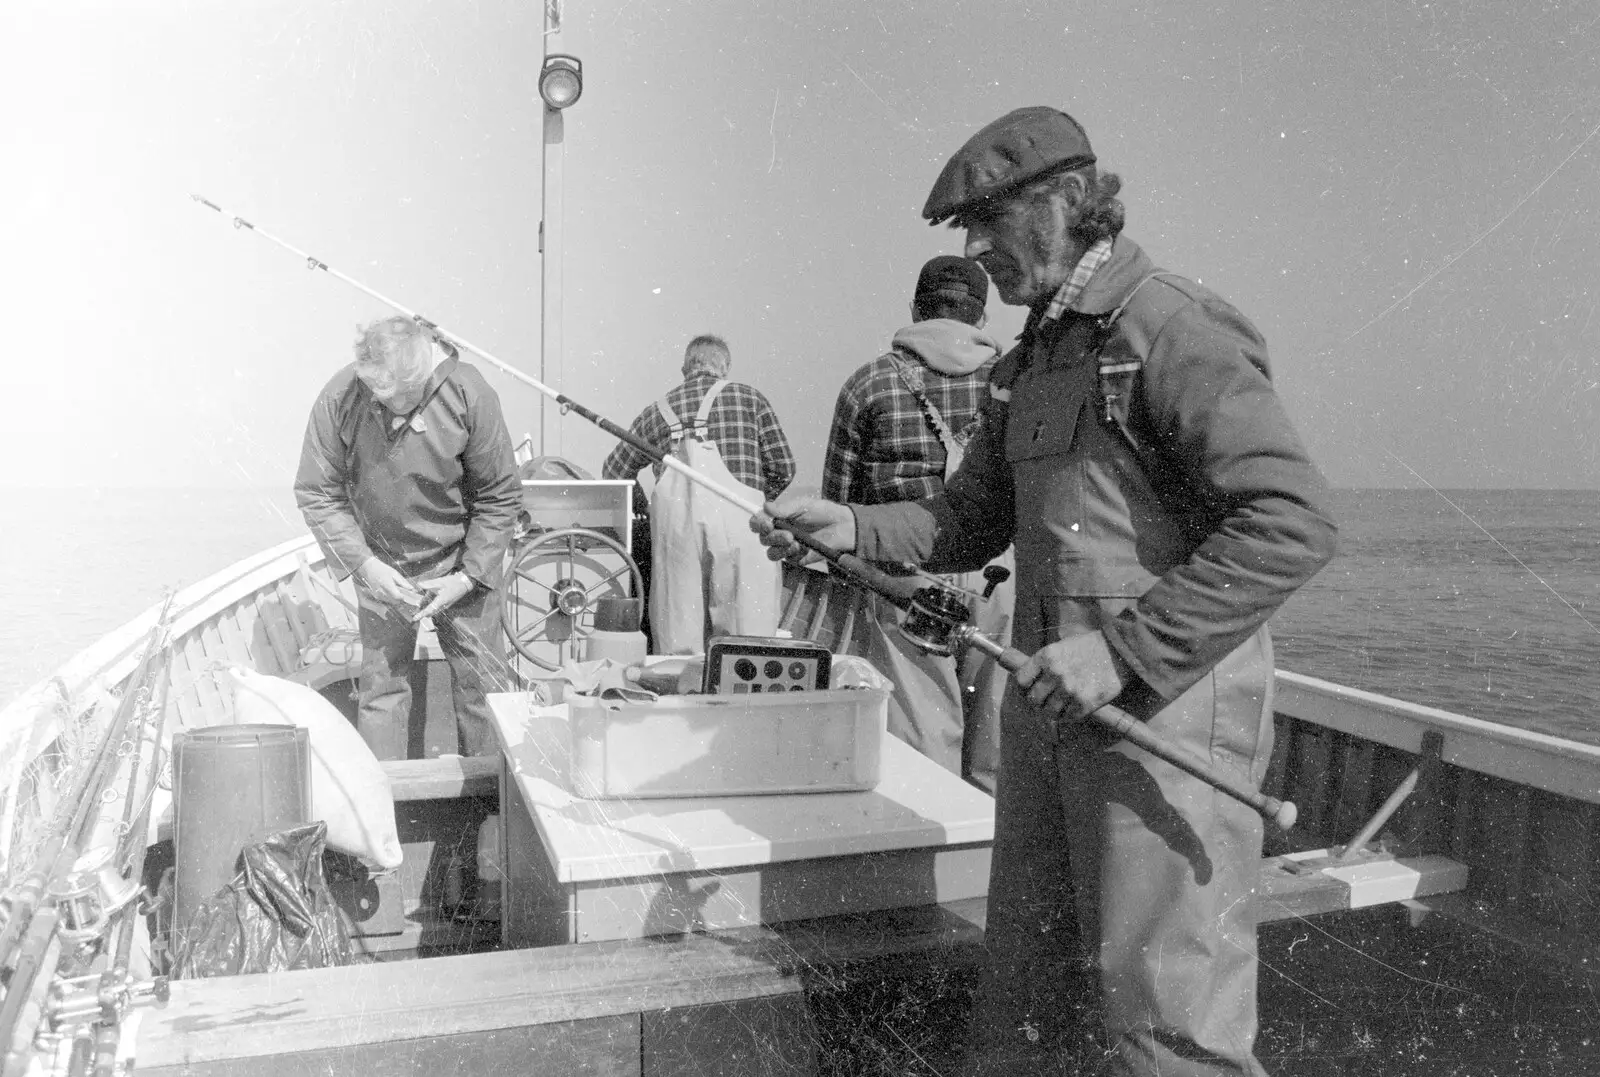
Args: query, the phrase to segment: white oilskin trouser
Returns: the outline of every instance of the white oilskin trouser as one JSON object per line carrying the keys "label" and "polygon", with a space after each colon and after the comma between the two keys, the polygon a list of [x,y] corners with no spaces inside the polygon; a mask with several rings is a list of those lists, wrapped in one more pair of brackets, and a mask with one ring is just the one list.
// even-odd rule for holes
{"label": "white oilskin trouser", "polygon": [[[749,513],[669,467],[664,469],[651,496],[652,580],[649,609],[655,652],[661,654],[703,654],[708,638],[718,635],[775,636],[780,613],[780,570],[748,525]],[[759,503],[765,503],[764,492],[738,481],[728,470],[715,443],[703,436],[714,401],[727,382],[720,379],[709,388],[687,432],[665,399],[656,402],[673,435],[669,451],[695,471]]]}

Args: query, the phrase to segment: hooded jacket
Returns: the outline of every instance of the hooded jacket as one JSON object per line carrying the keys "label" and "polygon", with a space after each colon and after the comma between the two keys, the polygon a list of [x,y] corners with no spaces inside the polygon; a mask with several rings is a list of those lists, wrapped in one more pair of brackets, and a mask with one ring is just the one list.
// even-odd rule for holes
{"label": "hooded jacket", "polygon": [[832,501],[872,504],[918,499],[942,492],[946,452],[905,378],[896,370],[896,358],[917,368],[928,399],[959,439],[971,438],[987,394],[988,376],[1000,353],[997,343],[984,330],[953,319],[927,319],[902,328],[893,336],[890,351],[859,367],[843,384],[836,403],[825,464],[821,495]]}

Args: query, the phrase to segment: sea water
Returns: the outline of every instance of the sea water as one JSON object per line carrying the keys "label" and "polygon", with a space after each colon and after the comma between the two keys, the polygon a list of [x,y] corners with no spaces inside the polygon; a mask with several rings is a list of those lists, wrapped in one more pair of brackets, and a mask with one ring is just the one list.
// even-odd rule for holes
{"label": "sea water", "polygon": [[1476,717],[1600,744],[1600,499],[1600,491],[1500,490],[1361,490],[1335,493],[1341,548],[1334,562],[1280,611],[1274,622],[1278,667]]}
{"label": "sea water", "polygon": [[[1337,490],[1334,502],[1342,533],[1337,560],[1285,606],[1274,620],[1278,667],[1488,720],[1600,743],[1600,491],[1436,490]],[[288,489],[11,490],[11,518],[0,540],[0,705],[50,673],[73,654],[160,600],[164,588],[184,586],[304,531]]]}

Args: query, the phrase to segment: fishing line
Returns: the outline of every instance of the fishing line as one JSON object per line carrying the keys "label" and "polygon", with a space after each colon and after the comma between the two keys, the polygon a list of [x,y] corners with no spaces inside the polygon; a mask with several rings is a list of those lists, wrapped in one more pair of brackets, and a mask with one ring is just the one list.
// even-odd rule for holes
{"label": "fishing line", "polygon": [[[1475,998],[1482,998],[1481,994],[1469,989],[1412,975],[1379,959],[1323,928],[1304,914],[1294,912],[1288,908],[1287,904],[1277,899],[1265,898],[1286,911],[1297,921],[1334,943],[1369,961],[1403,978],[1422,985],[1438,988],[1442,990],[1467,994]],[[1280,975],[1284,975],[1280,970],[1274,969]]]}
{"label": "fishing line", "polygon": [[568,397],[450,330],[340,271],[319,258],[291,244],[198,194],[191,194],[192,200],[230,219],[236,229],[247,229],[304,259],[308,269],[323,271],[408,317],[421,326],[481,358],[509,376],[533,388],[560,405],[563,412],[573,411],[602,429],[644,453],[653,461],[680,472],[690,481],[698,484],[754,516],[765,512],[765,504],[745,497],[700,473],[669,453],[662,453],[647,441]]}
{"label": "fishing line", "polygon": [[[873,591],[908,613],[901,630],[914,645],[934,654],[951,654],[968,647],[994,658],[999,666],[1014,675],[1027,665],[1029,657],[988,637],[969,624],[970,611],[958,595],[943,587],[923,587],[908,595],[906,585],[853,554],[837,552],[810,535],[796,529],[790,533],[795,543],[820,555],[858,587]],[[310,269],[323,271],[397,311],[429,331],[477,355],[501,371],[554,400],[564,411],[573,411],[611,435],[639,450],[646,458],[671,469],[753,517],[765,515],[775,521],[783,519],[763,502],[749,498],[695,470],[687,463],[503,361],[451,331],[334,268],[321,259],[273,235],[196,193],[191,199],[231,220],[236,229],[247,229],[302,258]],[[1109,703],[1084,716],[1145,751],[1247,805],[1286,830],[1293,827],[1298,811],[1294,804],[1271,797],[1215,768],[1210,761],[1177,747],[1127,713]]]}
{"label": "fishing line", "polygon": [[1576,608],[1494,535],[1484,527],[1470,514],[1389,449],[1385,447],[1384,451],[1392,458],[1471,523],[1522,568],[1526,571],[1582,622],[1600,635],[1600,627],[1590,621]]}
{"label": "fishing line", "polygon": [[1404,294],[1350,334],[1326,355],[1345,346],[1357,337],[1405,303],[1419,291],[1463,258],[1503,225],[1529,201],[1600,133],[1600,124],[1596,124],[1580,143],[1537,184],[1512,206],[1501,218],[1471,241],[1468,245],[1447,259]]}

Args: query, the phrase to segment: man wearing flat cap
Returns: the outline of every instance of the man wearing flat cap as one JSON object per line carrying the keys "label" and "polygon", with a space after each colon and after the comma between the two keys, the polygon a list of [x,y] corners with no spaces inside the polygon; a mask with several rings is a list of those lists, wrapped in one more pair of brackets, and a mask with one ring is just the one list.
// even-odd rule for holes
{"label": "man wearing flat cap", "polygon": [[[990,281],[977,261],[943,254],[928,261],[919,272],[911,304],[912,323],[893,334],[890,350],[858,368],[840,389],[833,417],[821,491],[825,499],[869,505],[926,498],[942,491],[946,479],[955,473],[975,429],[999,347],[983,329]],[[932,655],[911,643],[898,629],[900,610],[891,603],[861,590],[865,614],[854,622],[863,638],[859,650],[895,684],[887,718],[890,731],[929,758],[993,795],[999,763],[999,720],[1006,675],[989,656],[973,650],[959,657]],[[984,599],[970,599],[976,623],[994,637],[1008,643],[1011,611],[1010,552],[1002,556],[1006,579]],[[987,586],[980,573],[949,577],[949,582],[969,592],[982,592]]]}
{"label": "man wearing flat cap", "polygon": [[[974,1011],[968,1073],[1263,1074],[1254,1054],[1257,967],[1253,902],[1262,844],[1262,820],[1249,808],[1083,719],[1108,702],[1127,710],[1163,738],[1244,784],[1259,784],[1270,758],[1273,705],[1269,616],[1333,556],[1336,534],[1325,485],[1272,388],[1263,338],[1239,311],[1194,281],[1160,270],[1122,231],[1119,178],[1099,171],[1084,128],[1064,112],[1036,106],[1012,112],[979,131],[947,164],[930,193],[923,216],[966,230],[966,254],[984,265],[1004,302],[1030,308],[1022,337],[994,368],[984,419],[959,471],[941,493],[913,503],[844,507],[823,501],[777,506],[785,526],[866,558],[915,561],[936,572],[974,568],[1014,542],[1018,569],[1014,645],[1032,657],[1015,676],[1006,702],[987,933],[989,961]],[[771,554],[790,554],[793,538],[759,517]]]}

